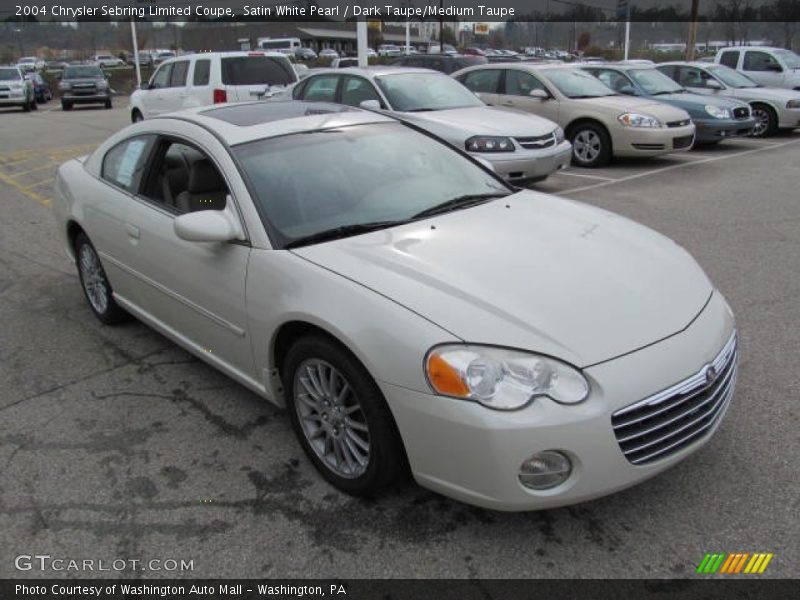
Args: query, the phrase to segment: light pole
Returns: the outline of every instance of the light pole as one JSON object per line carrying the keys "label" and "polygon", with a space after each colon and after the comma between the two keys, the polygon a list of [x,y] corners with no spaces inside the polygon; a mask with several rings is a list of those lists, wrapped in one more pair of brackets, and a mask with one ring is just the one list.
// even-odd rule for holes
{"label": "light pole", "polygon": [[20,54],[20,58],[22,58],[23,57],[25,53],[24,49],[23,40],[22,29],[16,28],[12,30],[17,34],[18,34],[18,43]]}

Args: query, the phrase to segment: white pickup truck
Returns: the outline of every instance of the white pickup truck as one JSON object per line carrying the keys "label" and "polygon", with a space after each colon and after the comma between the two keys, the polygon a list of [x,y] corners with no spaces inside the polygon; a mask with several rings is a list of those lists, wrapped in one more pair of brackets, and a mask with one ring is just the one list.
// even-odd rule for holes
{"label": "white pickup truck", "polygon": [[763,86],[800,90],[800,56],[790,50],[780,48],[753,46],[739,46],[720,49],[715,58],[715,62],[737,70]]}

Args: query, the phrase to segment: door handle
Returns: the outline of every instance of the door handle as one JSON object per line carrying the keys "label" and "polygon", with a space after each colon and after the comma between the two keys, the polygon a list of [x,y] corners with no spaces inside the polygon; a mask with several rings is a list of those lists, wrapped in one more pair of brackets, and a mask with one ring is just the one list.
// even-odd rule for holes
{"label": "door handle", "polygon": [[140,237],[140,232],[139,228],[135,226],[130,224],[126,224],[126,230],[128,235],[131,239],[138,240]]}

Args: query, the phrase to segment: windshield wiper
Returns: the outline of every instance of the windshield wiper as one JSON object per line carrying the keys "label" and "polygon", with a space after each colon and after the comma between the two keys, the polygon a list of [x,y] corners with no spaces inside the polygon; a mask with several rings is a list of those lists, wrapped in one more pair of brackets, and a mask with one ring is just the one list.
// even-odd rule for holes
{"label": "windshield wiper", "polygon": [[422,108],[416,108],[410,109],[404,112],[427,112],[437,110],[437,109],[425,107],[420,107]]}
{"label": "windshield wiper", "polygon": [[681,93],[678,91],[667,91],[664,90],[656,92],[650,95],[653,95],[651,96],[666,95],[676,93]]}
{"label": "windshield wiper", "polygon": [[410,219],[403,219],[399,220],[381,221],[343,225],[321,231],[294,239],[284,245],[284,249],[288,249],[334,240],[388,228],[393,226],[407,223],[411,221]]}
{"label": "windshield wiper", "polygon": [[445,213],[483,203],[496,198],[504,197],[509,194],[501,193],[486,193],[482,194],[469,194],[456,197],[423,210],[410,217],[414,220]]}

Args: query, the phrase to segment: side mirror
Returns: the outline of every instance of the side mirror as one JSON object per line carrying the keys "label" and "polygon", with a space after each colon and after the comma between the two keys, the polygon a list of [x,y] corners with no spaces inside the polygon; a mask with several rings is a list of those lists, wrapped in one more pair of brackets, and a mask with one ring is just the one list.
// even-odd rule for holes
{"label": "side mirror", "polygon": [[193,212],[181,215],[174,219],[173,227],[176,236],[183,240],[195,242],[224,242],[244,239],[244,235],[232,205],[232,201],[229,196],[224,210],[206,210]]}
{"label": "side mirror", "polygon": [[621,87],[618,91],[622,94],[631,96],[635,96],[636,95],[636,91],[633,87],[629,85],[626,85]]}
{"label": "side mirror", "polygon": [[368,110],[380,110],[381,106],[379,100],[369,99],[362,101],[359,105],[359,107]]}
{"label": "side mirror", "polygon": [[709,89],[716,90],[722,90],[723,86],[716,80],[714,79],[710,79],[705,82],[705,87]]}
{"label": "side mirror", "polygon": [[549,95],[546,91],[536,88],[538,89],[533,89],[529,92],[529,96],[533,98],[537,98],[543,101],[549,99]]}

